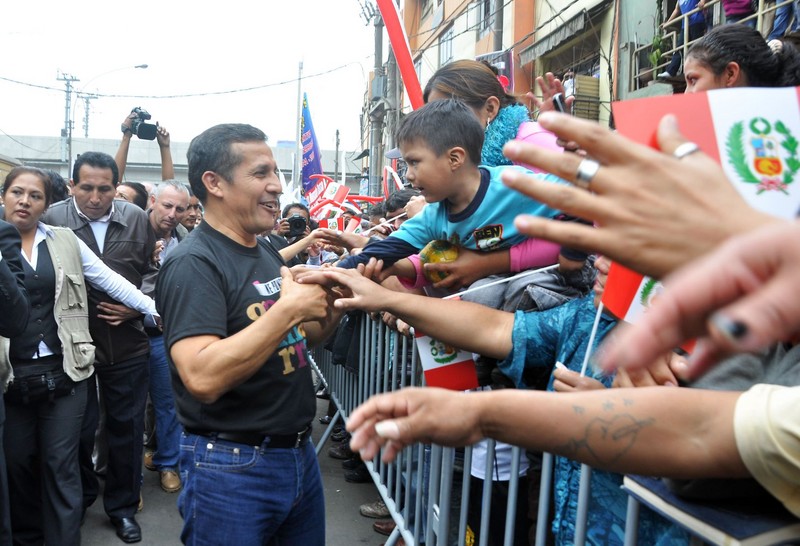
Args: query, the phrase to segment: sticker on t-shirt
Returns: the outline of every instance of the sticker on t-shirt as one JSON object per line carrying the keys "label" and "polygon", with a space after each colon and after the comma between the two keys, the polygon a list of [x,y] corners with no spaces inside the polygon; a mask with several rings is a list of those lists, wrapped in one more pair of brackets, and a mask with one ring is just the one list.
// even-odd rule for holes
{"label": "sticker on t-shirt", "polygon": [[473,231],[473,236],[475,239],[476,248],[480,250],[491,250],[502,242],[503,228],[502,224],[494,224],[479,228]]}
{"label": "sticker on t-shirt", "polygon": [[[302,368],[308,365],[305,355],[306,348],[305,341],[305,333],[301,325],[292,328],[278,346],[277,354],[281,357],[284,366],[283,375],[295,372],[297,368]],[[272,280],[265,282],[252,281],[260,296],[267,298],[280,293],[282,278],[278,277]],[[253,304],[248,310],[248,316],[255,321],[267,310],[275,303],[275,299],[268,299],[259,304]],[[262,308],[256,310],[254,306]]]}

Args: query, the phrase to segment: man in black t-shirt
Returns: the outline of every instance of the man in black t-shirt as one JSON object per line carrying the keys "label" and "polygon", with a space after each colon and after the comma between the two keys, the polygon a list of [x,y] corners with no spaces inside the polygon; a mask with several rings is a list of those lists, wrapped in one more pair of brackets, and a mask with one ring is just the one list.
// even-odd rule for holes
{"label": "man in black t-shirt", "polygon": [[212,127],[193,140],[188,151],[189,178],[193,191],[205,208],[205,220],[175,249],[162,266],[157,283],[157,304],[162,316],[179,419],[185,427],[180,464],[184,485],[178,504],[184,521],[181,539],[189,544],[199,537],[209,543],[270,543],[274,536],[287,544],[324,544],[324,501],[316,454],[308,439],[316,407],[306,343],[324,340],[338,321],[332,310],[332,294],[318,286],[296,284],[277,251],[256,234],[271,230],[278,212],[281,189],[276,163],[263,132],[249,125],[228,124]]}

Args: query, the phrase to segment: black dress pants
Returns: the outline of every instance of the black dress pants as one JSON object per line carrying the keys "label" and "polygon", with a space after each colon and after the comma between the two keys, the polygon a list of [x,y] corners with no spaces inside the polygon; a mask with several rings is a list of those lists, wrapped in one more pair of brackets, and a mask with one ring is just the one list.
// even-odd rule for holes
{"label": "black dress pants", "polygon": [[[132,517],[136,514],[141,490],[144,423],[144,414],[148,388],[149,370],[148,353],[112,365],[95,363],[95,375],[100,385],[101,399],[106,415],[106,433],[108,445],[108,456],[107,471],[103,498],[105,511],[108,516],[117,518]],[[81,436],[80,460],[84,507],[88,507],[97,497],[99,488],[91,457],[99,415],[99,409],[96,391],[89,387],[88,400]]]}

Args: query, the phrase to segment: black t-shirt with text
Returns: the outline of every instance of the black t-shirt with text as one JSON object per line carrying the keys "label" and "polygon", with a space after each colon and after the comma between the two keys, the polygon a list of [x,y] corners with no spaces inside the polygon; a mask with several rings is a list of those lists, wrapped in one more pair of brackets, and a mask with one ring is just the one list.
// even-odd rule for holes
{"label": "black t-shirt with text", "polygon": [[244,247],[202,222],[172,252],[161,268],[157,283],[157,307],[164,324],[164,334],[179,420],[185,427],[218,432],[254,431],[272,434],[292,434],[301,430],[311,422],[316,410],[311,370],[304,336],[299,328],[292,329],[274,354],[265,356],[264,365],[246,381],[223,395],[213,404],[203,404],[186,391],[168,351],[173,344],[184,338],[205,335],[228,337],[244,329],[264,313],[279,298],[281,285],[280,268],[284,263],[277,251],[260,237],[255,247]]}

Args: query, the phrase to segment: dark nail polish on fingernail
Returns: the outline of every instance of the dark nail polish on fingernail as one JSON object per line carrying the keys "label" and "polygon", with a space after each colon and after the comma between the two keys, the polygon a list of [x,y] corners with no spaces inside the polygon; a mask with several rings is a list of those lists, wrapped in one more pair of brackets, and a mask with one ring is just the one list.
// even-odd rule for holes
{"label": "dark nail polish on fingernail", "polygon": [[724,336],[734,343],[738,343],[747,335],[749,330],[746,324],[740,321],[731,319],[721,314],[717,314],[712,317],[711,321],[715,328]]}

